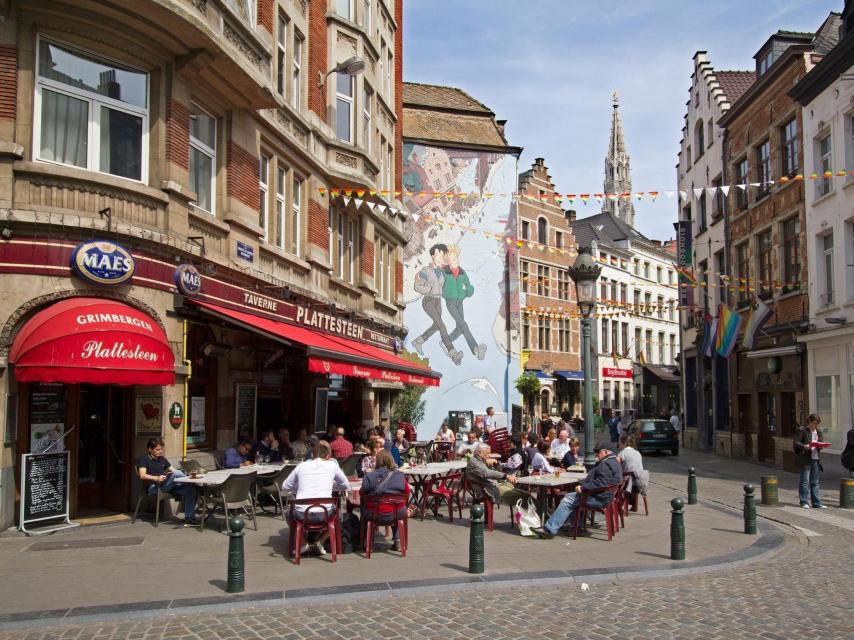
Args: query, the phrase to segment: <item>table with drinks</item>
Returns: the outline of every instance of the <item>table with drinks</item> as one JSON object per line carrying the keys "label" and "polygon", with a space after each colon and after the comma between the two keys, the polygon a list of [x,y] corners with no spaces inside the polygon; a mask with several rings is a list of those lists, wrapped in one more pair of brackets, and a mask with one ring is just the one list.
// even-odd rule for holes
{"label": "table with drinks", "polygon": [[516,486],[529,487],[532,489],[536,486],[537,492],[536,502],[537,504],[537,510],[542,522],[545,519],[549,489],[566,487],[568,490],[573,489],[586,478],[586,471],[566,471],[557,469],[552,473],[523,476],[517,476],[516,481]]}
{"label": "table with drinks", "polygon": [[467,465],[467,460],[453,460],[444,462],[417,462],[407,465],[403,465],[399,470],[406,475],[412,489],[409,501],[410,506],[423,518],[426,509],[425,498],[425,489],[427,482],[431,481],[437,476],[445,475],[454,471],[460,471],[465,469]]}

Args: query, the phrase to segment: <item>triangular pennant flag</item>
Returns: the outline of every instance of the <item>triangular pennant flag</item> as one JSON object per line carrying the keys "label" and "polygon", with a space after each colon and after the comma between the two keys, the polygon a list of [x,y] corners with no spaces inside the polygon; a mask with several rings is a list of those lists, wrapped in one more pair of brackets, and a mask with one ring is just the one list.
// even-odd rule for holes
{"label": "triangular pennant flag", "polygon": [[723,194],[725,197],[729,195],[728,194],[730,190],[730,186],[722,186],[721,185],[720,190]]}
{"label": "triangular pennant flag", "polygon": [[634,194],[637,200],[639,201],[643,198],[644,194],[644,192],[638,192]]}
{"label": "triangular pennant flag", "polygon": [[649,195],[653,202],[654,201],[656,200],[659,194],[659,192],[655,191],[651,191],[650,190]]}
{"label": "triangular pennant flag", "polygon": [[757,183],[759,182],[755,183],[749,183],[749,185],[753,187],[757,187],[757,188],[761,186],[761,183]]}
{"label": "triangular pennant flag", "polygon": [[664,191],[667,198],[673,198],[675,194],[675,192],[671,190]]}
{"label": "triangular pennant flag", "polygon": [[[364,201],[358,198],[354,198],[353,201],[355,204],[357,209],[359,209],[362,205]],[[365,192],[360,192],[363,193]]]}
{"label": "triangular pennant flag", "polygon": [[743,191],[746,191],[748,185],[746,184],[738,184],[737,187],[738,188]]}
{"label": "triangular pennant flag", "polygon": [[694,188],[693,190],[695,198],[699,199],[703,194],[704,189],[702,188]]}
{"label": "triangular pennant flag", "polygon": [[679,194],[681,200],[686,200],[687,198],[687,191],[683,190],[681,190],[680,189]]}

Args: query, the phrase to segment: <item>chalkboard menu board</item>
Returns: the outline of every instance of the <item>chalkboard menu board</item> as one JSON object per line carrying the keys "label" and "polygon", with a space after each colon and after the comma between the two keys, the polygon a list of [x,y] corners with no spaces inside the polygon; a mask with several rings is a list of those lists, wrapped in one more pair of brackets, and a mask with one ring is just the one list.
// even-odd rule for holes
{"label": "chalkboard menu board", "polygon": [[521,432],[522,428],[522,422],[523,408],[519,405],[513,404],[511,411],[511,433],[517,433]]}
{"label": "chalkboard menu board", "polygon": [[257,400],[257,384],[238,383],[236,387],[235,410],[235,421],[237,436],[238,440],[245,438],[251,439],[255,437]]}
{"label": "chalkboard menu board", "polygon": [[316,388],[315,405],[314,428],[315,433],[325,433],[327,429],[327,418],[328,406],[329,390],[324,388]]}
{"label": "chalkboard menu board", "polygon": [[31,523],[62,518],[69,524],[68,516],[69,466],[69,453],[65,451],[57,453],[35,454],[24,454],[22,467],[20,527],[22,531],[26,531],[26,525]]}

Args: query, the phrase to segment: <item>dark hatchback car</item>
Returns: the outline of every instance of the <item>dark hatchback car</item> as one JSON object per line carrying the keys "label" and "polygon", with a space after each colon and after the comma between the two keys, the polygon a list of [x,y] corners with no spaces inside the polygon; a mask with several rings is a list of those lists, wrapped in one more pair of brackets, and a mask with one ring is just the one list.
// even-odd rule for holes
{"label": "dark hatchback car", "polygon": [[665,451],[669,451],[674,455],[678,455],[679,451],[678,435],[669,421],[661,419],[639,419],[631,422],[626,431],[627,435],[634,438],[636,442],[635,448],[642,453]]}

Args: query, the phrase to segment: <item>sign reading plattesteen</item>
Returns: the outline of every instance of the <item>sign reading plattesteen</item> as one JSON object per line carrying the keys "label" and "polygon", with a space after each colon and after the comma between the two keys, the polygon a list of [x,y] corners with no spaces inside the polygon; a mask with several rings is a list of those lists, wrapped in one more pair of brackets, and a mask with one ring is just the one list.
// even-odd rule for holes
{"label": "sign reading plattesteen", "polygon": [[257,385],[246,383],[236,383],[235,406],[235,422],[237,439],[254,438],[255,434],[257,399]]}
{"label": "sign reading plattesteen", "polygon": [[66,524],[58,528],[77,526],[69,521],[69,452],[65,451],[58,453],[28,454],[23,455],[21,471],[20,530],[29,533],[26,528],[29,524],[51,520],[64,519]]}

